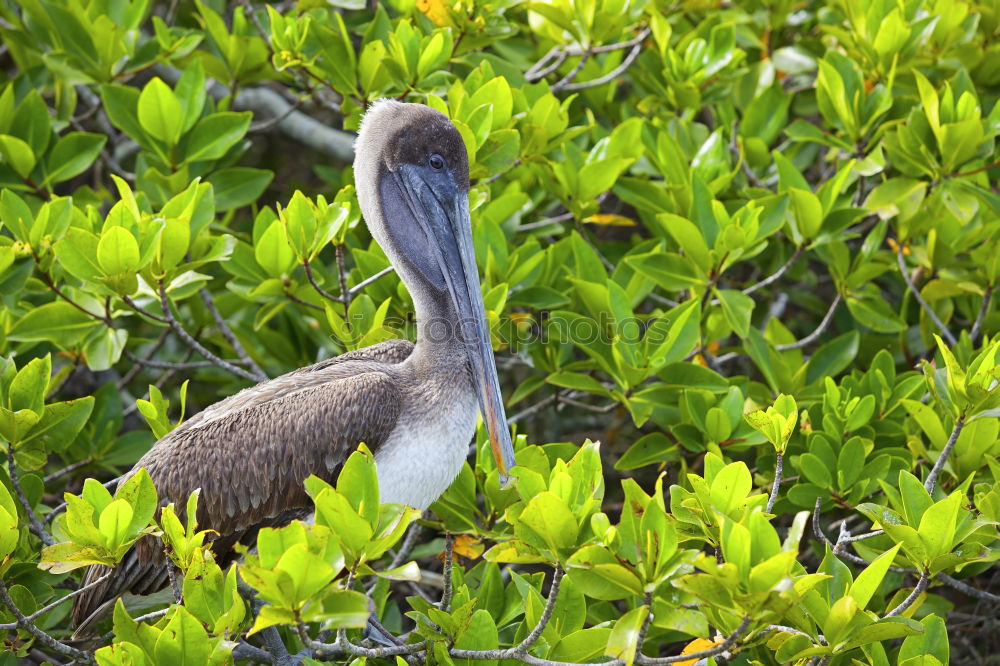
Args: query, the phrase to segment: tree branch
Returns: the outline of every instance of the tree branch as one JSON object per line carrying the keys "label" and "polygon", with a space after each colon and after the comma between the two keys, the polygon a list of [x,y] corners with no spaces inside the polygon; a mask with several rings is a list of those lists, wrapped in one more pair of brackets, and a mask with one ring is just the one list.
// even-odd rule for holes
{"label": "tree branch", "polygon": [[949,345],[953,346],[957,344],[957,340],[948,329],[928,303],[924,299],[912,281],[905,264],[902,245],[897,245],[896,256],[901,275],[914,297],[929,317],[935,324],[942,333]]}
{"label": "tree branch", "polygon": [[967,595],[983,600],[995,603],[1000,604],[1000,595],[994,594],[971,586],[943,573],[937,573],[936,578],[943,583]]}
{"label": "tree branch", "polygon": [[936,486],[938,477],[940,472],[944,466],[951,451],[955,445],[960,434],[964,426],[963,418],[960,416],[957,420],[951,434],[932,469],[928,475],[924,485],[925,488],[932,496]]}
{"label": "tree branch", "polygon": [[718,656],[728,651],[747,630],[751,622],[750,617],[746,615],[737,628],[725,640],[714,647],[709,649],[676,656],[657,658],[646,657],[639,652],[636,656],[636,662],[642,666],[658,666],[686,661],[695,661]]}
{"label": "tree branch", "polygon": [[835,298],[827,312],[815,330],[804,338],[794,343],[783,345],[777,345],[774,347],[776,351],[787,351],[804,348],[820,337],[828,327],[838,306],[842,299],[842,295],[838,292]]}
{"label": "tree branch", "polygon": [[308,281],[320,296],[334,303],[342,303],[343,299],[328,292],[317,283],[313,274],[310,262],[304,259],[303,264],[304,270]]}
{"label": "tree branch", "polygon": [[217,356],[207,349],[191,336],[180,324],[172,313],[162,278],[158,283],[161,305],[170,326],[174,331],[185,343],[214,364],[242,378],[252,381],[256,381],[255,376]]}
{"label": "tree branch", "polygon": [[766,508],[766,513],[772,513],[780,488],[783,471],[783,453],[779,450],[776,455],[775,474]]}
{"label": "tree branch", "polygon": [[93,655],[89,652],[72,647],[61,642],[38,628],[35,623],[28,619],[16,605],[10,595],[6,584],[0,578],[0,598],[17,619],[16,626],[25,629],[42,643],[52,650],[62,655],[83,663],[91,664],[95,661]]}
{"label": "tree branch", "polygon": [[20,483],[16,469],[16,465],[14,457],[13,445],[8,444],[7,450],[8,456],[8,471],[12,486],[30,522],[29,528],[45,545],[50,546],[56,543],[54,539],[46,530],[31,506]]}
{"label": "tree branch", "polygon": [[390,265],[371,276],[363,280],[348,290],[348,294],[352,297],[370,284],[376,281],[382,277],[395,271],[394,267]]}
{"label": "tree branch", "polygon": [[989,308],[990,302],[992,297],[993,289],[993,285],[987,285],[983,297],[982,303],[978,314],[973,326],[970,331],[970,341],[974,343],[981,332],[984,321]]}
{"label": "tree branch", "polygon": [[203,302],[215,321],[221,333],[233,348],[237,355],[250,369],[252,373],[258,381],[265,381],[270,378],[247,353],[242,345],[219,312],[215,305],[214,300],[206,288],[201,288],[199,292]]}
{"label": "tree branch", "polygon": [[[32,621],[57,607],[66,601],[70,600],[86,591],[95,587],[102,583],[113,574],[110,570],[106,575],[59,598],[39,609],[24,619],[27,621]],[[0,624],[0,630],[9,630],[16,629],[19,625],[17,622],[13,623]]]}
{"label": "tree branch", "polygon": [[924,571],[920,576],[916,585],[910,594],[898,606],[886,613],[885,618],[897,616],[906,611],[909,607],[913,605],[919,597],[928,587],[930,578]]}
{"label": "tree branch", "polygon": [[760,281],[742,290],[742,294],[749,295],[760,289],[770,285],[779,279],[797,262],[804,252],[804,248],[800,246],[796,248],[795,252],[791,256],[776,272]]}

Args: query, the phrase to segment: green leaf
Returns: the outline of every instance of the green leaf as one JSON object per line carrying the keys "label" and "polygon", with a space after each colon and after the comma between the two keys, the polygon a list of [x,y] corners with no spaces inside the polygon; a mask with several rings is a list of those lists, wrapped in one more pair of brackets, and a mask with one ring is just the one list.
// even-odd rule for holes
{"label": "green leaf", "polygon": [[211,651],[208,635],[201,623],[189,612],[182,606],[175,606],[175,611],[172,617],[156,641],[154,651],[157,664],[207,664],[209,655]]}
{"label": "green leaf", "polygon": [[19,370],[9,386],[6,407],[14,411],[29,409],[41,417],[45,408],[44,401],[49,383],[51,372],[51,357],[47,354],[45,357],[33,359]]}
{"label": "green leaf", "polygon": [[123,227],[119,226],[111,226],[102,233],[97,250],[97,260],[103,272],[107,275],[113,275],[137,271],[140,266],[140,257],[139,246],[133,234]]}
{"label": "green leaf", "polygon": [[138,119],[141,127],[153,137],[171,146],[175,144],[180,136],[183,124],[184,116],[182,105],[173,91],[159,77],[155,77],[147,83],[139,97],[137,107]]}
{"label": "green leaf", "polygon": [[82,173],[90,167],[97,158],[108,139],[105,135],[82,132],[72,132],[60,138],[50,152],[46,160],[47,175],[40,185],[43,187],[56,184],[70,179]]}
{"label": "green leaf", "polygon": [[715,290],[727,321],[740,338],[746,338],[750,327],[752,312],[755,304],[752,298],[739,291],[727,289]]}
{"label": "green leaf", "polygon": [[218,212],[226,212],[252,203],[257,200],[274,177],[273,171],[241,167],[231,167],[214,172],[206,179],[213,185],[215,196],[215,207]]}
{"label": "green leaf", "polygon": [[111,502],[100,514],[98,526],[106,547],[113,550],[124,544],[129,534],[129,525],[133,517],[133,510],[125,500],[118,499]]}
{"label": "green leaf", "polygon": [[850,331],[824,344],[813,354],[808,363],[806,371],[806,384],[810,385],[825,377],[835,377],[852,363],[858,352],[860,337],[857,331]]}
{"label": "green leaf", "polygon": [[871,562],[858,576],[850,588],[849,593],[856,601],[860,610],[864,610],[871,599],[881,584],[883,579],[900,548],[902,544],[897,544]]}
{"label": "green leaf", "polygon": [[923,633],[907,637],[901,645],[898,656],[898,663],[903,663],[905,660],[925,655],[936,658],[941,664],[950,664],[950,650],[948,633],[946,625],[942,618],[932,613],[923,618],[920,622],[923,628]]}
{"label": "green leaf", "polygon": [[549,491],[543,491],[531,499],[521,514],[519,522],[515,526],[515,535],[538,548],[549,548],[557,556],[562,551],[575,545],[579,531],[579,527],[575,518],[563,499]]}
{"label": "green leaf", "polygon": [[36,159],[29,144],[17,137],[8,135],[0,135],[0,158],[4,163],[9,164],[18,175],[22,178],[27,178],[30,174],[36,163]]}
{"label": "green leaf", "polygon": [[33,309],[16,321],[8,336],[10,340],[27,341],[52,341],[66,349],[88,334],[91,329],[104,325],[66,302],[55,301]]}
{"label": "green leaf", "polygon": [[214,160],[223,157],[229,149],[244,137],[249,127],[252,116],[252,112],[220,112],[202,118],[194,127],[187,139],[186,147],[183,154],[185,161],[191,162],[203,160]]}
{"label": "green leaf", "polygon": [[889,307],[885,301],[874,299],[860,300],[849,295],[846,300],[848,308],[855,319],[861,324],[879,333],[897,333],[906,329],[907,325]]}
{"label": "green leaf", "polygon": [[616,621],[608,640],[604,655],[617,659],[623,660],[627,666],[631,666],[640,647],[638,643],[641,628],[649,612],[649,606],[643,605],[633,609]]}

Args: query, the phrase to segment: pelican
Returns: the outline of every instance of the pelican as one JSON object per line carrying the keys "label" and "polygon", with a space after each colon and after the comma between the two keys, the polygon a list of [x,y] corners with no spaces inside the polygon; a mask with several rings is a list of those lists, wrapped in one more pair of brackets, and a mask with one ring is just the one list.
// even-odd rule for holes
{"label": "pelican", "polygon": [[[459,474],[475,431],[477,413],[482,413],[496,462],[503,476],[515,463],[503,406],[474,254],[468,203],[469,175],[467,154],[462,137],[446,116],[423,105],[384,100],[372,105],[364,117],[356,143],[355,174],[358,199],[370,232],[392,262],[414,301],[418,341],[393,340],[344,354],[253,386],[210,406],[156,442],[123,479],[142,467],[148,470],[163,506],[170,502],[182,508],[192,490],[201,489],[197,520],[201,527],[218,532],[211,549],[220,564],[232,561],[236,543],[251,544],[262,527],[278,526],[308,515],[311,503],[302,483],[311,474],[332,482],[346,458],[362,441],[373,451],[382,501],[426,510]],[[76,598],[71,615],[81,637],[126,593],[149,595],[167,586],[169,565],[157,540],[144,536],[102,583]],[[94,565],[85,574],[84,585],[106,576],[108,568]]]}

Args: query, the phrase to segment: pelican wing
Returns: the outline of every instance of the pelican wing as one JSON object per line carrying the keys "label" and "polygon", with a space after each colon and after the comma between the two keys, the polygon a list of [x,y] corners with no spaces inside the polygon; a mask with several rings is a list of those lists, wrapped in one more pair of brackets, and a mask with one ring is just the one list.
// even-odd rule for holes
{"label": "pelican wing", "polygon": [[[385,343],[298,370],[261,384],[213,405],[157,442],[132,470],[146,467],[157,489],[161,506],[173,502],[181,518],[189,493],[201,489],[197,519],[201,528],[219,533],[211,548],[222,564],[232,558],[232,547],[236,542],[253,543],[259,528],[280,525],[307,514],[311,504],[302,482],[312,474],[332,482],[345,458],[363,441],[373,452],[384,442],[396,425],[403,399],[396,378],[384,372],[385,365],[407,356],[413,345]],[[144,536],[103,583],[76,598],[72,613],[78,636],[87,636],[93,624],[110,610],[116,598],[126,593],[151,594],[167,585],[166,559],[158,539]],[[93,566],[84,574],[84,586],[109,573],[105,566]]]}

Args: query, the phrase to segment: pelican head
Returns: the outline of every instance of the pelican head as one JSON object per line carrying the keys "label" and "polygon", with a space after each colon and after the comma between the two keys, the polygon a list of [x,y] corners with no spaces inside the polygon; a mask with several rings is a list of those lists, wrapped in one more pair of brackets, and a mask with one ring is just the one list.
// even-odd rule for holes
{"label": "pelican head", "polygon": [[485,315],[473,244],[468,200],[469,172],[467,152],[461,135],[446,116],[424,105],[382,100],[372,105],[364,117],[357,141],[354,166],[358,200],[370,231],[390,259],[412,294],[419,318],[429,316],[446,318],[452,337],[466,354],[493,452],[503,480],[515,462]]}

